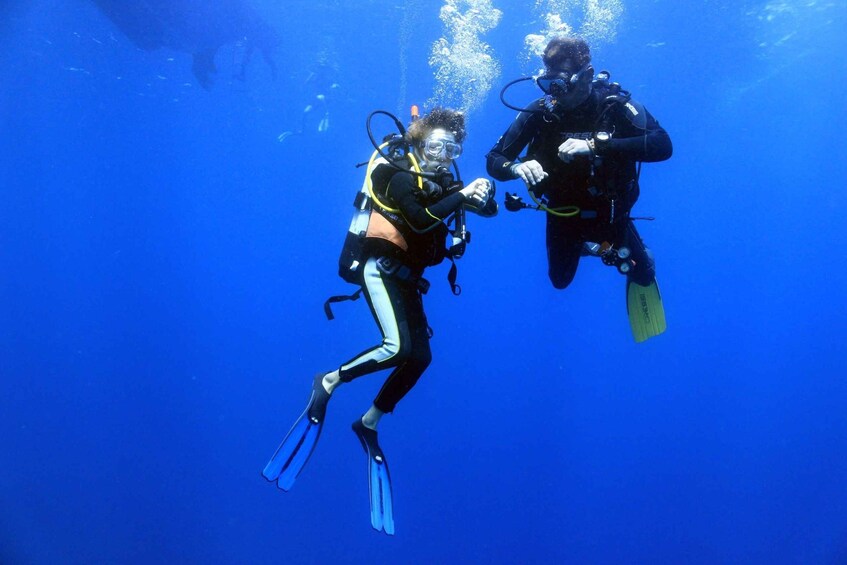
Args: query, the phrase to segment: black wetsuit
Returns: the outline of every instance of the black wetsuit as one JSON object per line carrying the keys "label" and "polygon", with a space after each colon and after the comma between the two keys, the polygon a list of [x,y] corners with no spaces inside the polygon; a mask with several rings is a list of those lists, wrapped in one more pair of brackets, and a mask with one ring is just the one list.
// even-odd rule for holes
{"label": "black wetsuit", "polygon": [[372,175],[376,191],[380,175],[390,176],[385,193],[386,203],[393,208],[399,209],[399,213],[386,212],[376,205],[372,214],[380,214],[400,233],[407,246],[405,250],[395,243],[379,237],[368,237],[365,241],[366,258],[361,269],[361,285],[372,313],[383,336],[382,341],[340,366],[340,379],[346,383],[357,377],[387,368],[394,367],[374,401],[374,405],[383,412],[392,412],[396,405],[415,384],[431,362],[430,331],[422,305],[422,276],[426,267],[440,263],[448,254],[445,246],[448,230],[442,220],[466,202],[466,197],[456,191],[431,204],[424,201],[415,176],[405,172],[393,172],[388,165],[379,165]]}
{"label": "black wetsuit", "polygon": [[[654,162],[668,159],[672,152],[672,144],[667,133],[642,105],[622,97],[608,98],[611,93],[606,87],[594,87],[586,102],[554,119],[537,111],[542,108],[543,100],[536,101],[526,108],[537,112],[521,112],[487,155],[487,170],[492,177],[504,181],[517,178],[510,169],[526,146],[528,154],[519,161],[536,160],[550,176],[532,188],[537,196],[545,195],[551,209],[570,206],[579,207],[580,213],[572,217],[563,217],[547,214],[547,242],[549,277],[555,288],[566,288],[573,279],[586,241],[601,242],[607,241],[617,247],[626,246],[631,250],[634,267],[628,276],[636,282],[646,285],[655,277],[653,260],[629,218],[629,212],[639,196],[636,167],[638,161]],[[596,143],[595,158],[579,157],[567,164],[558,158],[558,148],[567,138],[592,139],[598,131],[611,133],[612,137],[604,146]]]}

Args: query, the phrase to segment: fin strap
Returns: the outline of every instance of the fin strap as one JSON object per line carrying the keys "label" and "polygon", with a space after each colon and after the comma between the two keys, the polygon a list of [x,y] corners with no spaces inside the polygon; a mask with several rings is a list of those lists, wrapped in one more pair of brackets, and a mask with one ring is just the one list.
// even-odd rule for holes
{"label": "fin strap", "polygon": [[448,258],[451,262],[451,266],[447,276],[448,281],[451,287],[452,292],[456,296],[461,295],[462,289],[460,285],[456,283],[458,269],[455,260],[452,256],[448,254]]}
{"label": "fin strap", "polygon": [[359,288],[356,292],[350,295],[338,295],[329,297],[324,304],[324,310],[328,320],[333,320],[334,316],[331,309],[331,304],[350,300],[351,301],[357,301],[361,296],[362,288]]}

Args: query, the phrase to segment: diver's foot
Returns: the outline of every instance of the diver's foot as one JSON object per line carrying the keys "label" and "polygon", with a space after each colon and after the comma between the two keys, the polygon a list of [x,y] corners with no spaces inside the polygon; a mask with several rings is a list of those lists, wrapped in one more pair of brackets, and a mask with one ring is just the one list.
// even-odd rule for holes
{"label": "diver's foot", "polygon": [[340,377],[339,370],[334,370],[323,375],[323,385],[329,394],[332,394],[336,388],[343,384]]}
{"label": "diver's foot", "polygon": [[351,425],[352,429],[357,436],[361,444],[364,451],[372,458],[380,462],[384,461],[384,455],[378,443],[378,432],[366,426],[362,419],[358,419]]}
{"label": "diver's foot", "polygon": [[393,495],[389,470],[387,461],[377,441],[377,432],[365,426],[361,419],[358,419],[351,425],[368,457],[368,476],[370,500],[371,522],[373,528],[378,531],[383,531],[389,535],[393,535],[395,531],[393,513]]}
{"label": "diver's foot", "polygon": [[381,419],[386,413],[379,409],[373,404],[361,418],[362,422],[364,426],[373,430],[376,430]]}
{"label": "diver's foot", "polygon": [[326,411],[326,407],[330,396],[323,386],[322,382],[323,374],[318,374],[315,378],[306,408],[297,420],[265,467],[262,473],[267,480],[275,482],[279,488],[286,491],[290,490],[311,456],[319,439]]}
{"label": "diver's foot", "polygon": [[323,422],[325,417],[328,402],[331,396],[323,384],[325,373],[318,373],[314,378],[312,390],[312,398],[308,410],[308,416],[311,422],[315,424]]}

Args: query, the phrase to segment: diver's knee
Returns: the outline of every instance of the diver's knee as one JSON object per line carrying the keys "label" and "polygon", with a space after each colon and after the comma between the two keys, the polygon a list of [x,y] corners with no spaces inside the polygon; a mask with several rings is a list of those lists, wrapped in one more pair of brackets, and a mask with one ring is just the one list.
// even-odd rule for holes
{"label": "diver's knee", "polygon": [[405,350],[401,341],[390,337],[385,337],[375,352],[375,357],[378,363],[389,363],[389,366],[393,366],[402,361],[404,356],[408,355],[407,351]]}
{"label": "diver's knee", "polygon": [[428,368],[432,361],[432,357],[431,350],[428,348],[420,348],[417,350],[413,351],[409,358],[410,362],[414,363],[417,368],[422,372],[427,368]]}
{"label": "diver's knee", "polygon": [[385,340],[383,343],[383,348],[394,366],[407,362],[412,354],[412,348],[409,340]]}
{"label": "diver's knee", "polygon": [[573,280],[575,275],[575,271],[564,272],[566,273],[550,271],[548,274],[550,280],[554,288],[559,289],[564,289],[568,287]]}

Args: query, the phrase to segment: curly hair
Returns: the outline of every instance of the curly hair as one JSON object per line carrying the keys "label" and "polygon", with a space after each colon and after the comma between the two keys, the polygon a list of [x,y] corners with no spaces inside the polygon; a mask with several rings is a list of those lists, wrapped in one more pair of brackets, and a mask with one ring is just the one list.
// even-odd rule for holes
{"label": "curly hair", "polygon": [[550,69],[560,68],[566,61],[573,60],[579,68],[591,61],[590,49],[587,43],[584,39],[576,37],[559,37],[551,40],[545,48],[542,58],[545,66]]}
{"label": "curly hair", "polygon": [[437,107],[433,109],[423,117],[409,124],[406,135],[407,141],[415,146],[419,146],[424,141],[431,131],[438,129],[443,129],[453,133],[458,143],[462,143],[466,136],[465,121],[465,117],[462,112],[450,109]]}

